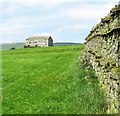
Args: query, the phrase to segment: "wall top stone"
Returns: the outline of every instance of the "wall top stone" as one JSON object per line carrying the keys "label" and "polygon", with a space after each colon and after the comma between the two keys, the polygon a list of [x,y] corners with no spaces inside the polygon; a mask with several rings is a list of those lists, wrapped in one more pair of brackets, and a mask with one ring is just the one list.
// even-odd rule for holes
{"label": "wall top stone", "polygon": [[116,30],[120,30],[120,4],[116,5],[115,6],[115,7],[111,9],[109,14],[104,18],[101,18],[101,22],[94,27],[92,29],[88,35],[85,40],[85,44],[90,40],[96,36],[102,36],[107,35],[111,33]]}

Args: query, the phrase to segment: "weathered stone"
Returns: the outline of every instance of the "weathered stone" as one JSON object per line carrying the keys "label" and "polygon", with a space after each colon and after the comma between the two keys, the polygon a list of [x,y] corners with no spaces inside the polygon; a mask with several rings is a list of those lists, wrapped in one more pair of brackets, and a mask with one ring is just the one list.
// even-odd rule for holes
{"label": "weathered stone", "polygon": [[[101,22],[94,27],[90,32],[88,36],[86,37],[85,42],[85,48],[83,58],[85,62],[86,63],[92,66],[95,71],[96,75],[98,78],[100,87],[104,90],[105,94],[109,99],[107,99],[107,103],[109,104],[107,107],[107,112],[110,113],[118,113],[119,109],[120,111],[120,107],[118,107],[118,105],[120,106],[120,104],[118,104],[118,93],[120,97],[120,89],[119,84],[120,86],[120,78],[119,80],[120,74],[120,33],[120,5],[116,5],[105,18],[101,19]],[[117,88],[119,87],[119,89]],[[119,100],[120,102],[120,99]]]}
{"label": "weathered stone", "polygon": [[114,99],[114,105],[117,109],[118,107],[118,99]]}

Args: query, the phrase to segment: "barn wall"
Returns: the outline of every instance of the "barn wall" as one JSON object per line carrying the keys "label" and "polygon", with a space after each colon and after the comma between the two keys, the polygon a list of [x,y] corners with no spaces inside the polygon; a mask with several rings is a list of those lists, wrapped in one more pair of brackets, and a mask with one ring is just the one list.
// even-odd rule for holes
{"label": "barn wall", "polygon": [[48,39],[43,39],[39,40],[26,40],[26,46],[28,46],[28,45],[32,47],[38,46],[43,47],[48,47],[49,46],[49,42]]}

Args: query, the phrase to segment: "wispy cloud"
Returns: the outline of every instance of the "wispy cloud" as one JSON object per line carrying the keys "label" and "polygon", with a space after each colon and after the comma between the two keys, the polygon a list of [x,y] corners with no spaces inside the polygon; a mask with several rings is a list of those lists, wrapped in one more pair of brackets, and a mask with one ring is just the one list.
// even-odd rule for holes
{"label": "wispy cloud", "polygon": [[17,10],[17,5],[14,4],[12,5],[7,6],[7,8],[5,8],[1,11],[4,13],[8,13],[7,14],[11,13],[15,13]]}
{"label": "wispy cloud", "polygon": [[16,22],[16,25],[7,24],[5,25],[1,25],[0,30],[0,38],[1,38],[3,43],[10,42],[14,42],[21,41],[19,39],[23,37],[24,37],[26,31],[24,26],[18,23],[18,25]]}
{"label": "wispy cloud", "polygon": [[[18,41],[24,41],[28,36],[39,35],[51,35],[53,36],[55,41],[61,41],[66,40],[73,41],[79,41],[80,35],[82,39],[80,40],[84,41],[84,36],[85,38],[86,34],[91,28],[93,26],[99,22],[101,18],[105,17],[109,12],[109,10],[118,2],[114,0],[61,0],[0,0],[0,16],[1,16],[3,20],[1,24],[0,25],[0,40],[2,37],[3,41],[3,42]],[[75,40],[74,39],[74,37],[79,38]]]}
{"label": "wispy cloud", "polygon": [[1,0],[0,3],[3,4],[7,3],[11,4],[12,3],[13,4],[25,6],[30,6],[31,7],[38,6],[42,7],[40,6],[45,7],[49,7],[58,5],[66,3],[77,2],[80,0]]}
{"label": "wispy cloud", "polygon": [[114,7],[115,3],[105,3],[107,4],[102,5],[104,4],[97,4],[99,5],[94,4],[88,5],[90,4],[81,5],[81,4],[76,7],[66,9],[65,11],[64,9],[63,15],[67,16],[71,18],[78,19],[83,19],[92,20],[97,19],[97,20],[103,17],[108,14],[111,8]]}
{"label": "wispy cloud", "polygon": [[75,31],[80,32],[82,30],[87,29],[91,26],[88,24],[82,24],[78,23],[77,25],[76,23],[74,24],[66,25],[61,27],[55,30],[58,32],[66,32],[64,31],[70,32]]}

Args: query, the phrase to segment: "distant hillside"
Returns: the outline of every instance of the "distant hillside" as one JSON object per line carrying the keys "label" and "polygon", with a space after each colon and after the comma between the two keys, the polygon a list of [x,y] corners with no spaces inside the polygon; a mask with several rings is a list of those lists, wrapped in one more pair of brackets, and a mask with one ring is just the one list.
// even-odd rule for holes
{"label": "distant hillside", "polygon": [[78,43],[66,42],[56,42],[55,41],[54,46],[61,46],[74,45],[78,45],[82,43]]}
{"label": "distant hillside", "polygon": [[[12,48],[17,48],[15,49],[19,48],[23,48],[25,44],[26,43],[2,43],[4,44],[0,44],[0,50],[8,50]],[[55,46],[62,46],[75,45],[79,45],[80,43],[64,42],[56,42],[52,44]]]}
{"label": "distant hillside", "polygon": [[5,44],[0,44],[0,50],[8,50],[14,47],[14,48],[18,49],[16,48],[23,48],[25,44],[26,43],[3,43]]}

